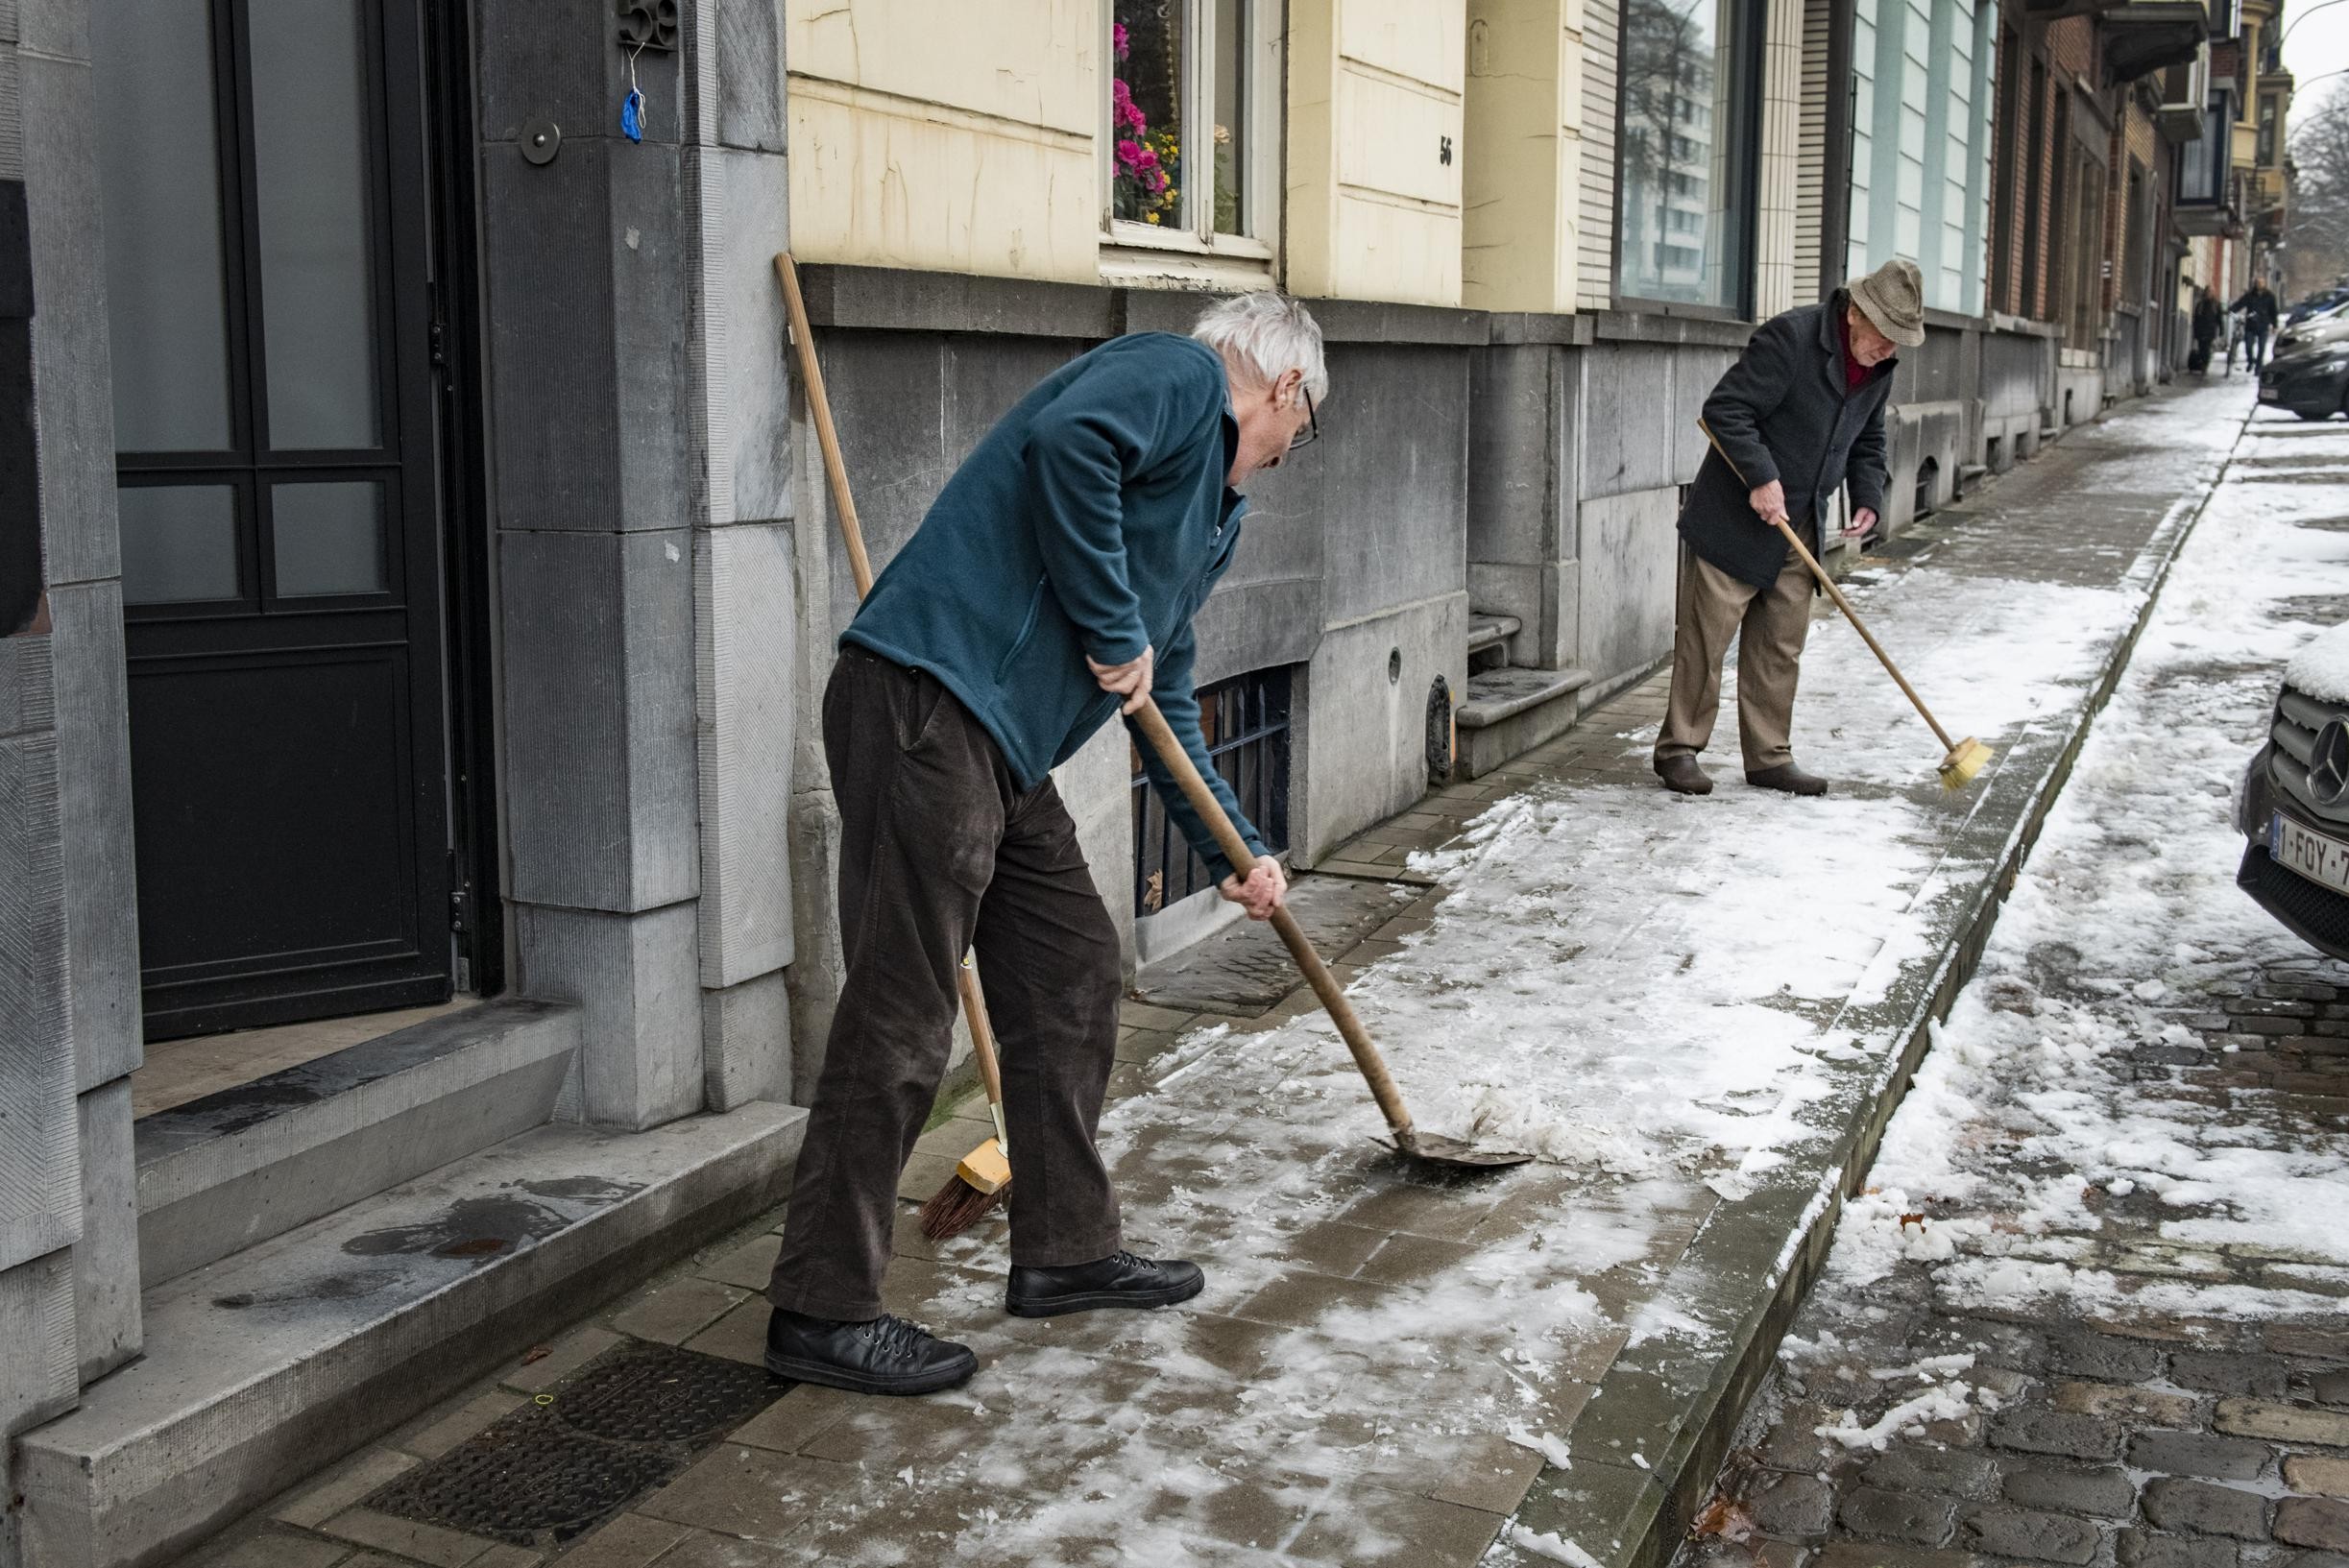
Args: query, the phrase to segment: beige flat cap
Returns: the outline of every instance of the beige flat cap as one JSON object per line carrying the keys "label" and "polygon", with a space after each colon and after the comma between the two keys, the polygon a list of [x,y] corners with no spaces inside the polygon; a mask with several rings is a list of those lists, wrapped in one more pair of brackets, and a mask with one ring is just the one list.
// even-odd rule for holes
{"label": "beige flat cap", "polygon": [[1925,341],[1921,273],[1914,261],[1897,256],[1865,277],[1852,280],[1846,287],[1853,301],[1877,329],[1898,346],[1916,347]]}

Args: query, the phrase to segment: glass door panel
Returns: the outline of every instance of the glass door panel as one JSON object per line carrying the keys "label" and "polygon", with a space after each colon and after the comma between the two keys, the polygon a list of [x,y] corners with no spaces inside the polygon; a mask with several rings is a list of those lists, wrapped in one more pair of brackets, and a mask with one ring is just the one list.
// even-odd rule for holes
{"label": "glass door panel", "polygon": [[430,22],[424,0],[105,0],[94,9],[109,277],[144,1019],[150,1040],[439,1000],[449,995],[454,967],[437,468],[431,278],[435,200],[424,161],[435,140],[422,47]]}
{"label": "glass door panel", "polygon": [[238,560],[235,490],[230,485],[127,486],[118,492],[124,601],[131,605],[231,600],[243,597]]}
{"label": "glass door panel", "polygon": [[251,0],[249,28],[269,446],[277,450],[374,448],[381,445],[367,126],[371,119],[360,0]]}
{"label": "glass door panel", "polygon": [[279,483],[271,488],[271,527],[277,597],[376,593],[386,591],[383,543],[383,486],[374,481]]}
{"label": "glass door panel", "polygon": [[217,451],[232,446],[231,391],[213,33],[208,0],[107,0],[89,9],[97,142],[111,344],[111,377],[118,450],[131,451]]}

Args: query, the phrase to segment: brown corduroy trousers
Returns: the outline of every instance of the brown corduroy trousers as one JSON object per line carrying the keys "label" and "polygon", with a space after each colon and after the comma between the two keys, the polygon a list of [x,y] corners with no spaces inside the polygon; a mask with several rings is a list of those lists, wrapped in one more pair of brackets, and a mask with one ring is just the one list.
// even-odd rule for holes
{"label": "brown corduroy trousers", "polygon": [[823,721],[828,765],[841,824],[838,902],[845,972],[767,1296],[774,1305],[823,1318],[864,1320],[880,1314],[903,1169],[930,1112],[950,1054],[959,959],[974,948],[991,1020],[1002,1045],[1005,1105],[1014,1183],[1010,1203],[1012,1262],[1051,1267],[1102,1259],[1120,1246],[1119,1207],[1094,1141],[1114,1056],[1122,978],[1117,930],[1091,879],[1072,819],[1050,780],[1020,791],[992,737],[938,681],[852,647],[840,655],[826,691]]}
{"label": "brown corduroy trousers", "polygon": [[1738,717],[1744,766],[1749,773],[1791,762],[1791,718],[1813,600],[1813,577],[1793,553],[1772,587],[1759,590],[1704,560],[1683,541],[1680,546],[1676,636],[1667,712],[1654,753],[1656,761],[1701,753],[1709,741],[1718,712],[1723,662],[1732,637],[1738,640]]}

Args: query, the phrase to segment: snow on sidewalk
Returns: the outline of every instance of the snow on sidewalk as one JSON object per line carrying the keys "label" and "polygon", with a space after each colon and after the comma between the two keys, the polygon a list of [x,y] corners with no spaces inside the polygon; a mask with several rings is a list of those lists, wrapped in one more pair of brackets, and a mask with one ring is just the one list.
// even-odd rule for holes
{"label": "snow on sidewalk", "polygon": [[[1679,799],[1653,785],[1542,780],[1501,801],[1430,865],[1446,891],[1425,927],[1349,987],[1422,1125],[1537,1148],[1544,1163],[1506,1177],[1452,1184],[1414,1182],[1368,1148],[1383,1125],[1325,1018],[1191,1036],[1104,1119],[1102,1140],[1126,1198],[1129,1244],[1205,1262],[1210,1291],[1186,1313],[1080,1319],[974,1339],[987,1365],[965,1397],[992,1411],[1053,1390],[1075,1421],[1115,1425],[1114,1447],[1073,1455],[1066,1431],[1014,1416],[989,1424],[984,1473],[1008,1497],[957,1539],[962,1556],[1021,1557],[1115,1535],[1117,1561],[1240,1561],[1210,1539],[1317,1560],[1473,1561],[1499,1520],[1459,1506],[1459,1547],[1438,1549],[1436,1479],[1485,1470],[1498,1477],[1475,1502],[1508,1512],[1539,1459],[1558,1463],[1594,1386],[1619,1350],[1670,1339],[1703,1361],[1721,1332],[1663,1284],[1705,1218],[1833,1136],[1905,1032],[1892,998],[1941,964],[1953,907],[1976,892],[2001,848],[1968,828],[2017,820],[2152,588],[2144,540],[2183,526],[2239,431],[2243,399],[2230,392],[2156,400],[2074,436],[2090,456],[2063,449],[2083,488],[2052,495],[2024,469],[2009,484],[2026,505],[1930,558],[1859,586],[1861,609],[1951,724],[1998,747],[2002,760],[1969,793],[1945,795],[1932,774],[1942,751],[1848,627],[1822,621],[1807,654],[1796,738],[1805,760],[1839,780],[1828,800],[1796,802],[1726,781],[1710,799]],[[956,1334],[993,1311],[992,1237],[950,1246],[922,1315]],[[2135,508],[2128,545],[2044,549],[2071,565],[2043,581],[2028,528],[2087,528],[2098,508]],[[1117,1401],[1092,1398],[1075,1354],[1150,1367],[1150,1386]],[[1648,1470],[1673,1434],[1659,1431],[1571,1460]],[[1733,715],[1726,712],[1714,757],[1734,756]]]}

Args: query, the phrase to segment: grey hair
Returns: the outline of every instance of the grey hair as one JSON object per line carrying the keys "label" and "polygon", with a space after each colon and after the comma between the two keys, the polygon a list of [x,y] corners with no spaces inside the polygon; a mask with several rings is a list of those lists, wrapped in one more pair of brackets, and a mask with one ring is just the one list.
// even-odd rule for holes
{"label": "grey hair", "polygon": [[1214,350],[1235,373],[1259,384],[1270,384],[1290,369],[1301,371],[1306,392],[1318,401],[1326,399],[1328,383],[1320,327],[1301,303],[1274,290],[1243,294],[1216,303],[1202,312],[1192,331],[1193,338]]}

